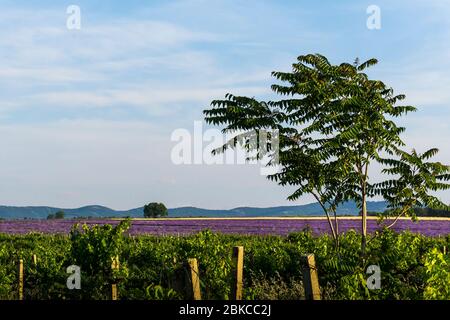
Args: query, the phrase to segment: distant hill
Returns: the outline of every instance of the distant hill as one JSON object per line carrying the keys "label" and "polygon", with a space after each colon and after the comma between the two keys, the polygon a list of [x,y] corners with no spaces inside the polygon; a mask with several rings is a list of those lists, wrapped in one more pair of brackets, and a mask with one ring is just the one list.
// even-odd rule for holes
{"label": "distant hill", "polygon": [[[311,204],[291,206],[284,206],[263,208],[249,207],[242,207],[226,210],[214,210],[191,207],[182,207],[169,209],[169,217],[254,217],[259,216],[263,217],[284,216],[324,216],[323,211],[318,203],[311,203]],[[101,218],[110,217],[143,217],[143,207],[121,211],[98,205],[92,205],[71,209],[59,208],[44,206],[17,207],[13,206],[0,206],[0,218],[5,219],[46,219],[49,214],[53,214],[60,210],[64,210],[66,218],[91,217]],[[358,215],[358,210],[355,203],[351,202],[347,202],[339,207],[337,211],[339,215]],[[384,201],[370,201],[367,203],[368,211],[375,212],[382,212],[388,208]]]}

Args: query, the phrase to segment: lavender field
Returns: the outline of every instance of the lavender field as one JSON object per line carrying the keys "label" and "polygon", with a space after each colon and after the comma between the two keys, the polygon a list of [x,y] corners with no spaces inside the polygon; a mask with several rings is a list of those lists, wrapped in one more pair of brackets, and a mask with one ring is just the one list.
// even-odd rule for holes
{"label": "lavender field", "polygon": [[[271,234],[278,235],[284,235],[294,232],[301,231],[309,227],[317,235],[329,232],[327,220],[323,218],[231,218],[227,219],[211,218],[189,219],[153,219],[149,220],[137,219],[133,220],[129,231],[130,235],[148,234],[155,235],[184,235],[194,233],[206,229],[216,232],[230,234],[267,235]],[[110,224],[115,225],[121,220],[113,220],[109,219],[95,220],[30,220],[0,221],[0,233],[13,234],[25,234],[33,232],[57,234],[67,234],[75,223],[80,223],[89,225],[102,224]],[[442,236],[450,234],[450,218],[423,218],[417,222],[413,222],[409,219],[400,219],[392,229],[398,232],[406,230],[430,236]],[[356,218],[340,218],[340,233],[353,229],[360,230],[360,220]],[[380,228],[376,219],[368,219],[368,232],[373,232]]]}

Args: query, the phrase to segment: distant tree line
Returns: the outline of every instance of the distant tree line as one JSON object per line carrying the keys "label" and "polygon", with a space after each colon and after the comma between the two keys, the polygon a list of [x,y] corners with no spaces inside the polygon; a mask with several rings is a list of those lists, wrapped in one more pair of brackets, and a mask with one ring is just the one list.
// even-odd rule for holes
{"label": "distant tree line", "polygon": [[[416,216],[421,217],[450,217],[450,210],[440,209],[434,209],[427,207],[422,208],[420,207],[415,207],[417,208],[413,208],[413,211]],[[379,215],[377,214],[381,214],[377,212],[368,212],[369,215],[374,216]],[[388,209],[389,210],[385,210],[382,214],[384,215],[388,214],[392,211]]]}
{"label": "distant tree line", "polygon": [[421,216],[440,217],[450,217],[450,212],[449,210],[441,209],[434,209],[426,207],[427,208],[414,208],[414,211],[417,216]]}

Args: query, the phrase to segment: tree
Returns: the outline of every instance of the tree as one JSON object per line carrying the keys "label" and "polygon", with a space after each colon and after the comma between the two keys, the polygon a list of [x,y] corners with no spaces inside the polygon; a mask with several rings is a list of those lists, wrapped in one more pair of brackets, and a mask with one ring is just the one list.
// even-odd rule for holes
{"label": "tree", "polygon": [[64,219],[64,215],[65,215],[64,211],[60,210],[58,211],[57,212],[53,214],[49,214],[47,217],[48,220],[57,219]]}
{"label": "tree", "polygon": [[65,214],[64,211],[60,210],[56,212],[55,215],[55,219],[64,219]]}
{"label": "tree", "polygon": [[167,216],[168,215],[168,211],[166,207],[163,203],[158,203],[154,202],[148,204],[144,206],[144,217],[149,218],[154,218],[158,217]]}
{"label": "tree", "polygon": [[[353,64],[347,63],[332,65],[327,58],[319,54],[300,55],[291,72],[273,72],[272,75],[282,83],[272,85],[272,91],[286,98],[278,101],[260,102],[253,98],[227,94],[224,100],[214,100],[211,104],[212,108],[204,111],[206,122],[216,125],[225,125],[223,132],[245,131],[248,136],[252,131],[271,130],[278,130],[279,134],[278,162],[282,168],[279,172],[268,177],[282,185],[296,186],[297,190],[287,199],[294,200],[307,193],[312,194],[322,207],[327,217],[333,236],[338,244],[338,227],[336,215],[336,208],[339,204],[349,200],[355,201],[360,209],[361,221],[361,249],[364,254],[367,241],[367,198],[380,194],[395,207],[408,202],[396,201],[389,188],[389,184],[371,184],[369,178],[369,167],[375,162],[387,164],[381,155],[400,156],[407,154],[399,149],[404,144],[400,137],[405,128],[397,126],[393,119],[416,110],[414,106],[396,106],[397,102],[404,99],[405,95],[394,95],[393,89],[378,80],[372,80],[362,71],[378,62],[374,58],[361,64],[357,58]],[[248,150],[260,147],[238,139],[233,139],[215,151],[222,152],[229,148],[235,148],[239,144]],[[426,197],[430,190],[434,191],[443,188],[444,184],[429,184],[420,191]],[[402,175],[400,184],[413,183],[414,176]],[[435,205],[444,205],[436,199]],[[334,225],[331,219],[330,214],[334,214]],[[277,161],[272,161],[267,165],[274,165]],[[268,137],[268,144],[274,142]]]}

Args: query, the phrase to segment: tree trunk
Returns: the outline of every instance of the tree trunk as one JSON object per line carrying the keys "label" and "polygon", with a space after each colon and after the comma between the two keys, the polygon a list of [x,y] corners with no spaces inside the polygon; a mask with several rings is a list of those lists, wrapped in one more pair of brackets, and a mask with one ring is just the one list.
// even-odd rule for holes
{"label": "tree trunk", "polygon": [[337,216],[336,210],[334,210],[334,214],[335,228],[335,232],[336,236],[335,240],[336,244],[336,249],[340,248],[339,247],[339,228]]}
{"label": "tree trunk", "polygon": [[319,196],[312,192],[313,195],[316,199],[322,208],[326,215],[328,223],[329,223],[330,229],[332,233],[333,238],[335,241],[337,246],[337,236],[338,236],[333,226],[333,224],[331,220],[331,218],[327,209],[322,202]]}
{"label": "tree trunk", "polygon": [[367,239],[367,204],[366,200],[367,196],[367,190],[368,168],[368,163],[366,163],[365,166],[364,174],[362,182],[362,201],[361,205],[362,205],[361,211],[362,217],[362,226],[361,249],[361,253],[364,257],[366,251]]}
{"label": "tree trunk", "polygon": [[367,241],[367,211],[366,196],[365,191],[363,191],[362,202],[362,230],[361,237],[362,235],[361,244],[361,249],[363,256],[365,253]]}

